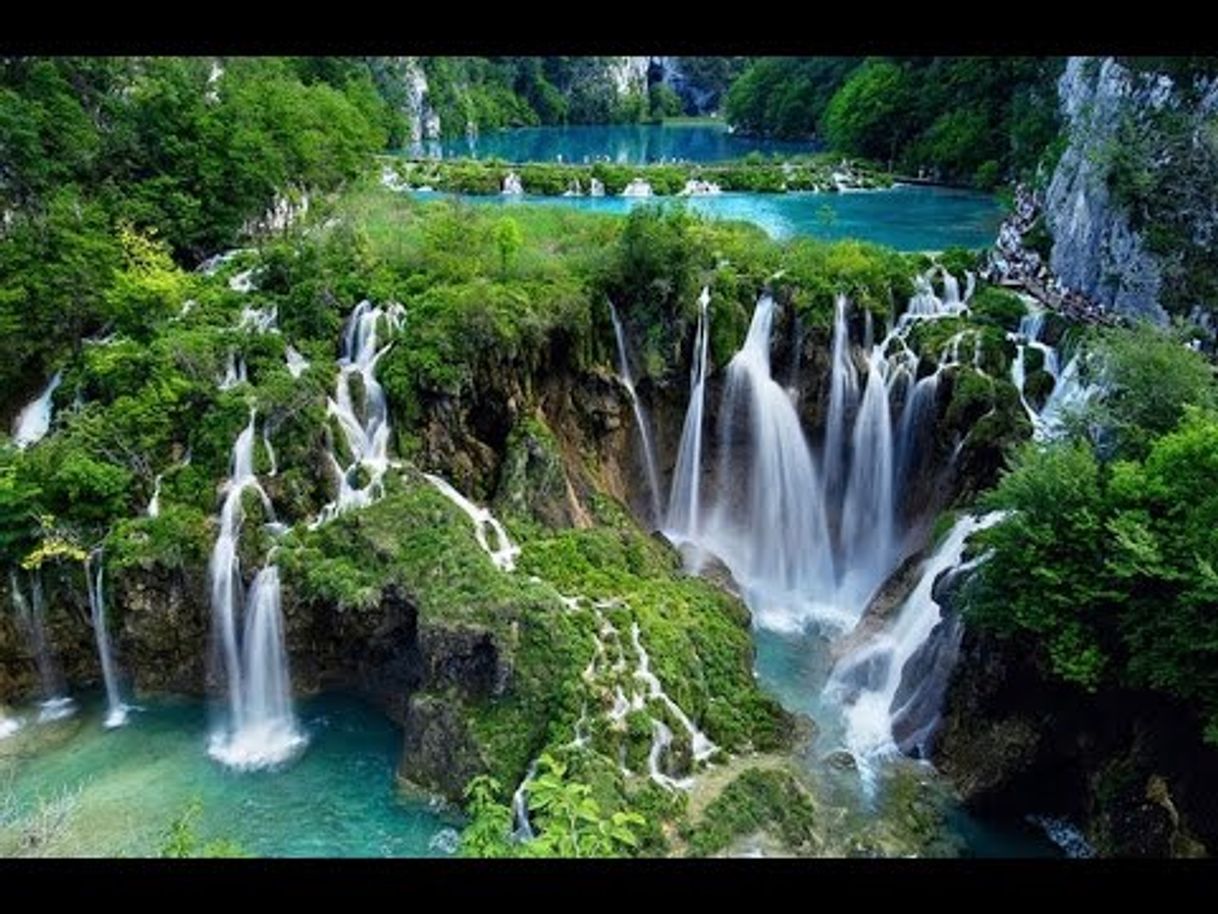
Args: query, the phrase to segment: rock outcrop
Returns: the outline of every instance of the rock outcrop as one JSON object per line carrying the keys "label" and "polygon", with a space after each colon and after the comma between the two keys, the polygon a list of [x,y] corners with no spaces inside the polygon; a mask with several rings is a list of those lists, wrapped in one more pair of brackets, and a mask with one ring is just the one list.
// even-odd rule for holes
{"label": "rock outcrop", "polygon": [[[1112,58],[1070,58],[1058,86],[1068,144],[1057,164],[1045,198],[1046,221],[1053,237],[1051,269],[1067,287],[1077,289],[1119,314],[1166,323],[1169,285],[1178,285],[1182,254],[1178,247],[1211,244],[1218,229],[1218,199],[1211,176],[1218,173],[1218,148],[1213,140],[1211,118],[1218,109],[1218,79],[1182,87],[1164,74],[1135,73]],[[1150,207],[1132,206],[1115,185],[1114,170],[1117,153],[1131,156],[1131,136],[1151,135],[1144,158],[1131,164],[1141,182],[1182,165],[1180,152],[1158,147],[1162,132],[1145,126],[1164,111],[1193,121],[1189,156],[1208,166],[1212,180],[1171,181],[1171,199],[1154,200]],[[1183,243],[1155,246],[1154,235],[1162,236],[1169,221],[1184,231]],[[1169,207],[1171,217],[1143,211]],[[1181,311],[1205,302],[1184,302]]]}

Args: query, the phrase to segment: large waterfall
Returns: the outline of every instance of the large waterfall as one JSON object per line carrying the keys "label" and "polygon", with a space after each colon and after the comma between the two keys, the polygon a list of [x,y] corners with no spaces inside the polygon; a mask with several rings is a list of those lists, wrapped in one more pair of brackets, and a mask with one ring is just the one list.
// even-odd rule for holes
{"label": "large waterfall", "polygon": [[701,544],[723,559],[748,594],[761,623],[784,627],[824,614],[824,592],[835,575],[826,518],[821,502],[819,477],[790,394],[771,376],[770,341],[776,303],[767,293],[759,299],[744,344],[729,363],[720,419],[722,451],[719,469],[720,499],[704,530],[697,531]]}
{"label": "large waterfall", "polygon": [[614,328],[619,360],[619,376],[627,392],[630,399],[641,441],[649,491],[651,510],[650,522],[654,525],[662,522],[661,494],[649,423],[635,388],[629,362],[623,329],[614,305],[610,302],[611,315]]}
{"label": "large waterfall", "polygon": [[[295,754],[306,742],[292,715],[287,658],[283,643],[278,571],[273,564],[259,571],[244,600],[237,547],[244,516],[242,500],[247,490],[257,493],[270,516],[273,512],[267,495],[253,472],[256,414],[252,409],[249,422],[233,446],[230,474],[219,519],[219,533],[213,551],[210,568],[214,639],[217,646],[217,659],[226,676],[228,720],[212,734],[209,750],[214,758],[236,768],[257,768],[279,764]],[[243,639],[237,637],[242,609],[246,613]]]}
{"label": "large waterfall", "polygon": [[[351,459],[346,468],[341,464],[333,446],[329,449],[329,459],[338,483],[337,497],[325,506],[312,524],[314,528],[348,510],[369,505],[382,495],[384,475],[390,465],[388,456],[390,429],[386,399],[382,388],[375,376],[376,364],[392,345],[391,341],[378,349],[379,330],[383,320],[390,330],[400,329],[404,312],[400,305],[393,304],[383,308],[374,306],[365,299],[354,309],[345,327],[334,398],[329,399],[327,413],[336,419],[342,431]],[[363,401],[357,410],[352,394],[352,382],[357,378]]]}
{"label": "large waterfall", "polygon": [[[103,721],[106,728],[116,728],[126,723],[129,708],[122,702],[118,686],[117,672],[113,658],[106,623],[103,583],[104,565],[101,550],[96,550],[88,556],[84,564],[91,615],[107,698],[107,714]],[[92,573],[91,566],[96,555],[96,575]]]}

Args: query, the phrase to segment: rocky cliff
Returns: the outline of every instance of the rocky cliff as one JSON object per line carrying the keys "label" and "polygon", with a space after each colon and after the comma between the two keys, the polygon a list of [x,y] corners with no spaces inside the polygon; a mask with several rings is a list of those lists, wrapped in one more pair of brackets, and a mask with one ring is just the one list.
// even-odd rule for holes
{"label": "rocky cliff", "polygon": [[1109,58],[1071,57],[1059,82],[1065,145],[1045,195],[1046,221],[1053,237],[1051,266],[1062,282],[1124,315],[1166,323],[1169,313],[1187,314],[1212,308],[1204,293],[1212,281],[1212,262],[1206,267],[1218,227],[1218,76],[1177,72],[1176,78]]}

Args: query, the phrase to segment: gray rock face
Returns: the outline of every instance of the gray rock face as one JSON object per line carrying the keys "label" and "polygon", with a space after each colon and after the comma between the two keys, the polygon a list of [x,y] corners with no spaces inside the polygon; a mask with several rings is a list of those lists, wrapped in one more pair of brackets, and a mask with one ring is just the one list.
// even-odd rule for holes
{"label": "gray rock face", "polygon": [[1076,57],[1070,59],[1058,85],[1063,114],[1070,141],[1056,168],[1046,196],[1046,216],[1054,241],[1050,262],[1052,270],[1068,287],[1080,290],[1120,313],[1165,324],[1169,318],[1159,303],[1162,278],[1159,260],[1147,249],[1144,239],[1130,227],[1129,217],[1112,198],[1107,183],[1107,156],[1123,118],[1140,107],[1156,109],[1164,104],[1170,91],[1170,81],[1135,88],[1131,74],[1110,57],[1102,60]]}

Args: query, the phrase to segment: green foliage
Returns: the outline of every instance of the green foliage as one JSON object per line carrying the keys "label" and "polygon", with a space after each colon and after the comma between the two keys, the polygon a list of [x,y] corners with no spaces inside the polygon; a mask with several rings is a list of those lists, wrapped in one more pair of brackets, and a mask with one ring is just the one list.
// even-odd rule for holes
{"label": "green foliage", "polygon": [[196,822],[203,810],[202,801],[196,798],[186,808],[182,813],[171,822],[165,834],[158,856],[165,858],[235,858],[252,856],[237,843],[228,839],[214,839],[202,844],[196,832]]}
{"label": "green foliage", "polygon": [[991,323],[1004,330],[1014,332],[1018,328],[1020,321],[1027,311],[1023,301],[1014,293],[998,287],[985,285],[978,289],[969,303],[970,312],[975,318]]}
{"label": "green foliage", "polygon": [[698,856],[708,856],[726,849],[733,839],[764,831],[781,840],[784,846],[791,851],[807,850],[815,846],[817,838],[814,828],[816,820],[815,809],[807,791],[789,771],[749,768],[736,777],[706,809],[701,820],[688,834],[691,854]]}
{"label": "green foliage", "polygon": [[899,113],[911,103],[910,91],[901,68],[894,63],[871,58],[854,71],[830,101],[824,116],[826,138],[837,149],[893,160],[905,137],[893,129],[893,124],[900,122]]}
{"label": "green foliage", "polygon": [[460,855],[464,857],[493,858],[513,856],[516,849],[511,842],[512,814],[511,808],[497,799],[502,793],[501,785],[493,777],[481,775],[472,779],[465,788],[466,810],[469,820],[461,834]]}
{"label": "green foliage", "polygon": [[1189,406],[1210,408],[1217,404],[1213,370],[1200,354],[1182,345],[1181,340],[1149,326],[1141,326],[1132,330],[1113,329],[1100,333],[1091,345],[1106,394],[1088,406],[1084,414],[1087,423],[1097,425],[1116,439],[1112,449],[1116,456],[1143,457],[1152,439],[1175,428]]}
{"label": "green foliage", "polygon": [[1058,677],[1091,689],[1120,686],[1156,689],[1193,704],[1211,732],[1218,717],[1218,629],[1213,612],[1218,596],[1214,565],[1218,550],[1218,499],[1218,417],[1190,408],[1176,429],[1150,441],[1144,459],[1121,460],[1105,468],[1086,444],[1078,442],[1028,449],[988,501],[1013,513],[977,538],[992,553],[966,586],[966,616],[975,623],[1029,642]]}
{"label": "green foliage", "polygon": [[728,93],[726,111],[729,120],[744,132],[785,136],[823,135],[834,150],[886,161],[912,174],[924,168],[940,176],[986,189],[1019,176],[1029,176],[1059,131],[1055,82],[1062,63],[1055,59],[955,57],[917,58],[760,58],[737,79]]}
{"label": "green foliage", "polygon": [[539,759],[537,775],[529,784],[528,797],[529,810],[534,816],[538,828],[537,837],[526,845],[528,856],[555,857],[612,857],[628,855],[640,846],[636,830],[646,825],[644,818],[636,812],[618,811],[605,816],[587,784],[567,779],[568,765],[545,753]]}
{"label": "green foliage", "polygon": [[792,137],[806,136],[815,133],[830,98],[845,77],[858,63],[857,58],[763,58],[753,62],[731,86],[726,98],[725,111],[729,121],[746,133]]}

